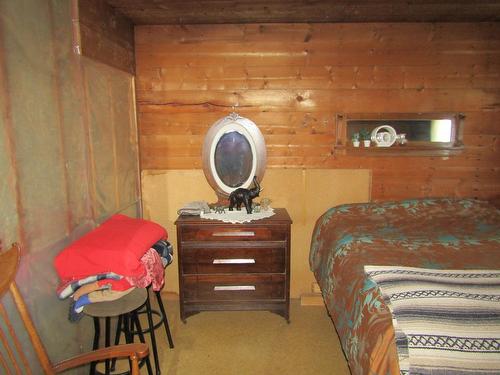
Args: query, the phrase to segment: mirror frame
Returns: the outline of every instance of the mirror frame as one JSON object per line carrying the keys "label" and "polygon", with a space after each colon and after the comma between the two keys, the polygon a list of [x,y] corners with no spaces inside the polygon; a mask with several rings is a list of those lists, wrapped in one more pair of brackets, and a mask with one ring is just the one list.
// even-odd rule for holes
{"label": "mirror frame", "polygon": [[[336,152],[352,155],[366,156],[367,154],[385,156],[391,155],[398,156],[445,156],[459,153],[464,149],[463,138],[463,125],[465,117],[462,113],[444,112],[428,112],[424,113],[338,113],[336,116],[336,143],[334,147]],[[374,120],[374,126],[383,124],[383,120],[424,120],[426,119],[450,119],[452,124],[451,138],[451,142],[425,142],[408,140],[407,144],[403,146],[394,145],[390,147],[367,147],[353,148],[347,136],[348,125],[349,121],[369,120]]]}
{"label": "mirror frame", "polygon": [[244,135],[250,144],[252,152],[252,155],[255,160],[252,167],[252,172],[244,183],[238,187],[249,188],[252,184],[255,175],[260,184],[265,171],[267,160],[267,153],[264,138],[260,130],[254,122],[235,113],[231,114],[215,122],[208,131],[205,137],[202,150],[202,154],[203,170],[207,180],[216,193],[219,198],[227,198],[232,191],[236,189],[225,184],[217,174],[214,162],[216,146],[223,135],[232,131],[236,131]]}

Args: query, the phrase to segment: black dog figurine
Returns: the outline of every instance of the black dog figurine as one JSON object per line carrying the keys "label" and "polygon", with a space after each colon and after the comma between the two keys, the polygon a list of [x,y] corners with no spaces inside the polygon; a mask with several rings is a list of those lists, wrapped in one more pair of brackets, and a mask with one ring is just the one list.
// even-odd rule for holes
{"label": "black dog figurine", "polygon": [[248,215],[252,213],[252,202],[253,198],[258,197],[261,190],[260,186],[255,175],[253,181],[255,187],[251,189],[239,188],[233,191],[229,196],[229,210],[232,211],[235,206],[238,211],[241,210],[241,206],[243,203],[245,207]]}

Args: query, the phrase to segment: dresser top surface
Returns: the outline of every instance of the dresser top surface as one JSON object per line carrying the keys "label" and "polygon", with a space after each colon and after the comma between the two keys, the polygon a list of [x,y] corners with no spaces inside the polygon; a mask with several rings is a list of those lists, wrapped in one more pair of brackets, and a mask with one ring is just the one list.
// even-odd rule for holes
{"label": "dresser top surface", "polygon": [[251,222],[237,223],[233,224],[224,222],[220,220],[203,219],[198,216],[190,215],[180,215],[177,219],[175,223],[177,225],[189,224],[226,225],[233,225],[237,226],[239,225],[243,226],[248,225],[257,225],[261,224],[265,225],[274,224],[282,224],[284,223],[289,224],[293,223],[286,209],[284,208],[274,208],[275,215],[264,219],[249,221]]}

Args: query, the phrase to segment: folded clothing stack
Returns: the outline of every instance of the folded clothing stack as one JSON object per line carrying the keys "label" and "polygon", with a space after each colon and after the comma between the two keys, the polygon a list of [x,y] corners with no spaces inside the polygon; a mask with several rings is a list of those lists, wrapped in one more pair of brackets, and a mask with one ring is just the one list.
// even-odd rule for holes
{"label": "folded clothing stack", "polygon": [[165,229],[156,223],[147,220],[131,218],[124,215],[114,215],[98,227],[71,244],[55,257],[54,264],[55,268],[61,280],[57,293],[60,300],[73,296],[70,311],[70,320],[74,321],[79,319],[84,306],[89,303],[119,298],[136,287],[145,287],[151,284],[154,290],[160,290],[164,281],[164,267],[172,261],[173,255],[172,246],[166,241],[167,233]]}
{"label": "folded clothing stack", "polygon": [[155,243],[152,247],[153,249],[157,251],[161,258],[163,266],[165,267],[169,265],[173,260],[173,247],[170,242],[169,242],[165,240],[159,240],[159,241]]}

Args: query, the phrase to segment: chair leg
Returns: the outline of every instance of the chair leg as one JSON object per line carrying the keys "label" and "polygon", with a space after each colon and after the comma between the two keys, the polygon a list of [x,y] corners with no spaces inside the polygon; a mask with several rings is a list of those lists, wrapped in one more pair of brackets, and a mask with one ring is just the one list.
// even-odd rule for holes
{"label": "chair leg", "polygon": [[160,291],[155,291],[156,296],[159,307],[163,318],[163,322],[167,336],[169,344],[169,346],[172,350],[174,347],[174,345],[169,326],[167,315],[165,311],[161,296]]}
{"label": "chair leg", "polygon": [[157,348],[156,344],[155,333],[154,324],[153,322],[151,306],[149,296],[149,292],[146,299],[146,312],[148,320],[150,336],[151,338],[151,342],[155,364],[155,368],[156,372],[157,375],[161,374],[161,372],[159,366],[159,360]]}
{"label": "chair leg", "polygon": [[[132,326],[132,331],[134,331],[133,327],[135,324],[137,334],[138,334],[141,343],[145,343],[145,339],[137,312],[138,311],[135,311],[130,314],[132,314],[131,319],[132,323],[131,328]],[[152,368],[150,360],[150,356],[148,355],[145,359],[148,372],[149,375],[152,375]]]}

